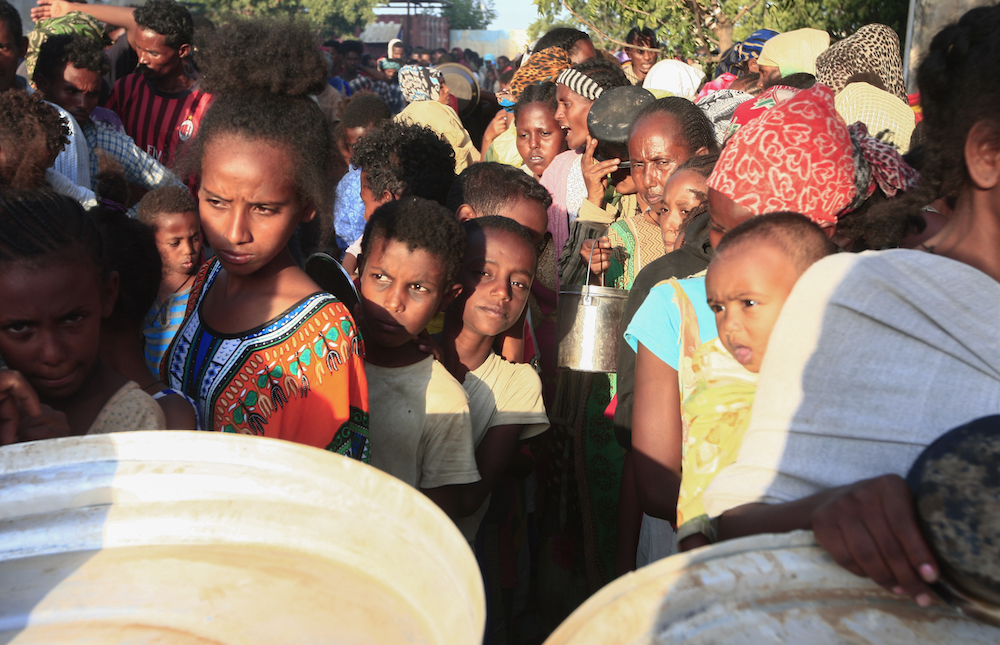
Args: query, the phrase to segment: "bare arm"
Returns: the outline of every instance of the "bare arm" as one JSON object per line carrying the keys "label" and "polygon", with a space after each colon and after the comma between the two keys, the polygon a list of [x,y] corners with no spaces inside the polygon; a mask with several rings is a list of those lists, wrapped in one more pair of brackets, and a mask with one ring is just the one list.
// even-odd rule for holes
{"label": "bare arm", "polygon": [[443,486],[429,489],[421,488],[421,492],[423,493],[443,510],[452,519],[462,518],[472,514],[478,506],[468,510],[466,501],[471,494],[469,489],[477,484],[467,484]]}
{"label": "bare arm", "polygon": [[905,481],[896,474],[879,477],[824,491],[802,499],[782,504],[749,504],[726,511],[720,518],[719,539],[729,539],[750,534],[784,532],[800,529],[812,529],[819,545],[826,549],[836,562],[856,575],[867,577],[894,593],[910,595],[923,607],[931,603],[931,591],[927,584],[938,580],[939,570],[917,524],[913,498]]}
{"label": "bare arm", "polygon": [[649,515],[675,523],[681,473],[681,435],[680,398],[677,372],[639,343],[638,348],[635,375],[635,388],[632,435],[633,462],[636,487],[642,510]]}
{"label": "bare arm", "polygon": [[89,15],[102,22],[125,28],[129,39],[129,45],[135,49],[135,33],[138,27],[134,19],[134,8],[117,6],[66,2],[62,0],[37,0],[37,6],[31,9],[31,19],[36,22],[49,18],[59,17],[71,12],[81,12]]}

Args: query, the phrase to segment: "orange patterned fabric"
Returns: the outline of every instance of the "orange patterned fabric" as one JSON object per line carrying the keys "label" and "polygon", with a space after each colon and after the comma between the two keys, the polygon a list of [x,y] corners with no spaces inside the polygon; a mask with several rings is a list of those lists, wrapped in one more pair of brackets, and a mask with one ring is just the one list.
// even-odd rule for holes
{"label": "orange patterned fabric", "polygon": [[564,49],[557,47],[551,47],[531,55],[528,60],[514,75],[510,84],[511,93],[515,101],[525,87],[529,85],[555,79],[562,71],[571,67],[571,62],[568,54]]}
{"label": "orange patterned fabric", "polygon": [[833,92],[828,87],[818,84],[781,102],[737,131],[722,152],[708,183],[709,186],[757,214],[779,211],[798,211],[816,222],[835,221],[856,195],[852,141],[847,126],[836,111]]}

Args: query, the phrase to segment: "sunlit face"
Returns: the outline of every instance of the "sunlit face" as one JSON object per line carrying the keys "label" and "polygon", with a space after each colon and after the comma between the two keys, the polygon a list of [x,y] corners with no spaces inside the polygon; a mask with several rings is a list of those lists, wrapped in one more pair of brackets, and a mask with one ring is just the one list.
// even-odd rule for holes
{"label": "sunlit face", "polygon": [[678,166],[690,157],[690,153],[683,139],[682,132],[674,116],[664,113],[654,113],[644,118],[636,124],[629,140],[629,153],[631,164],[631,173],[638,194],[653,211],[659,212],[665,184]]}
{"label": "sunlit face", "polygon": [[755,215],[751,210],[738,204],[727,196],[712,188],[708,189],[709,227],[709,238],[711,246],[715,248],[724,235],[731,229]]}
{"label": "sunlit face", "polygon": [[587,123],[587,118],[593,102],[578,94],[565,85],[559,84],[557,88],[557,94],[558,108],[554,118],[565,132],[565,141],[569,149],[576,149],[585,145],[589,134]]}
{"label": "sunlit face", "polygon": [[369,128],[365,125],[351,128],[345,128],[344,132],[345,134],[345,139],[349,150],[353,152],[353,150],[356,144],[367,132]]}
{"label": "sunlit face", "polygon": [[453,285],[446,285],[443,262],[423,249],[410,250],[406,244],[395,240],[387,241],[383,238],[375,241],[364,258],[360,274],[360,292],[365,324],[365,340],[384,347],[399,347],[411,341],[424,330],[431,319],[444,305]]}
{"label": "sunlit face", "polygon": [[251,140],[236,135],[219,135],[206,144],[202,159],[199,196],[201,223],[208,242],[227,271],[236,275],[249,275],[264,269],[282,253],[299,223],[310,221],[315,215],[315,209],[304,203],[297,188],[292,155],[287,149],[265,141]]}
{"label": "sunlit face", "polygon": [[155,236],[157,248],[161,257],[164,275],[193,275],[197,272],[203,246],[201,238],[200,223],[197,213],[192,211],[184,213],[162,213],[156,219],[157,226]]}
{"label": "sunlit face", "polygon": [[515,124],[517,149],[525,164],[536,178],[540,177],[555,157],[566,149],[566,136],[549,107],[541,103],[531,103],[518,108]]}
{"label": "sunlit face", "polygon": [[[634,74],[640,81],[645,79],[652,66],[657,62],[659,51],[648,51],[631,47],[626,47],[625,51],[629,56],[632,63],[632,69]],[[635,43],[636,46],[651,48],[656,47],[655,43],[646,38],[638,38]]]}
{"label": "sunlit face", "polygon": [[101,77],[97,72],[82,68],[78,68],[68,63],[61,67],[53,79],[36,78],[36,82],[45,99],[61,107],[72,115],[78,123],[83,124],[90,121],[90,114],[97,105],[101,87]]}
{"label": "sunlit face", "polygon": [[692,170],[682,170],[674,173],[668,180],[664,189],[660,212],[659,223],[663,239],[665,251],[669,253],[674,249],[676,240],[680,232],[679,227],[688,214],[707,200],[707,179],[700,174]]}
{"label": "sunlit face", "polygon": [[101,319],[111,313],[117,291],[117,283],[103,284],[96,269],[80,268],[81,254],[75,254],[70,258],[41,265],[25,263],[7,262],[0,265],[0,353],[9,368],[20,371],[30,383],[43,402],[53,402],[72,396],[87,382],[97,357]]}
{"label": "sunlit face", "polygon": [[535,249],[521,237],[510,232],[487,229],[470,234],[461,279],[463,292],[451,307],[461,309],[464,326],[483,336],[492,337],[504,332],[516,323],[524,309],[535,271],[536,259]]}
{"label": "sunlit face", "polygon": [[150,79],[164,78],[173,75],[183,66],[183,58],[190,50],[190,46],[185,44],[176,49],[167,46],[165,42],[167,37],[149,29],[139,27],[135,37],[136,51],[139,61],[138,71]]}
{"label": "sunlit face", "polygon": [[800,274],[793,261],[777,244],[764,240],[727,247],[723,253],[715,255],[709,267],[706,280],[707,302],[715,314],[720,340],[733,357],[751,372],[759,372],[773,327],[783,306]]}

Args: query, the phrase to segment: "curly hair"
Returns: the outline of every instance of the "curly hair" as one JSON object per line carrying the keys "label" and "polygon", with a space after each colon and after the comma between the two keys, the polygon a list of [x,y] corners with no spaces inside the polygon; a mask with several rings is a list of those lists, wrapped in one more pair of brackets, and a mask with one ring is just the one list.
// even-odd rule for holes
{"label": "curly hair", "polygon": [[[982,70],[1000,65],[1000,5],[970,9],[958,21],[944,28],[934,37],[923,61],[916,72],[924,118],[921,123],[921,181],[916,189],[873,206],[870,210],[870,217],[891,221],[908,220],[912,229],[923,230],[925,223],[921,215],[913,216],[924,206],[939,198],[955,199],[968,185],[970,180],[965,158],[966,141],[973,126],[985,121],[1000,133],[1000,122],[995,108],[1000,99],[1000,81],[995,74],[982,74]],[[838,221],[838,230],[843,230],[848,215]]]}
{"label": "curly hair", "polygon": [[365,171],[368,184],[373,194],[380,195],[387,191],[398,197],[412,195],[432,200],[441,205],[445,204],[454,176],[455,161],[453,148],[430,128],[416,124],[402,123],[389,120],[368,132],[355,146],[351,163]]}
{"label": "curly hair", "polygon": [[74,67],[95,72],[102,77],[110,71],[110,64],[99,42],[91,38],[77,34],[62,34],[48,37],[40,46],[32,80],[44,79],[52,81],[58,79],[60,69],[64,64],[69,63]]}
{"label": "curly hair", "polygon": [[445,273],[445,285],[452,285],[457,278],[463,262],[466,246],[466,235],[455,216],[438,203],[415,196],[411,196],[384,204],[373,213],[365,229],[362,245],[362,258],[370,258],[372,246],[383,240],[404,243],[410,252],[421,249],[439,260]]}
{"label": "curly hair", "polygon": [[16,151],[16,154],[5,155],[5,160],[0,169],[0,185],[18,188],[32,188],[41,186],[49,159],[44,159],[45,165],[39,165],[43,160],[36,154],[25,154],[41,145],[49,156],[53,157],[61,151],[69,141],[69,128],[55,107],[43,101],[38,94],[29,95],[26,91],[12,89],[0,94],[0,150]]}
{"label": "curly hair", "polygon": [[385,102],[376,94],[369,92],[360,92],[350,99],[344,111],[342,122],[345,128],[370,127],[392,118],[392,112]]}
{"label": "curly hair", "polygon": [[714,257],[718,258],[728,250],[745,243],[751,243],[755,246],[764,241],[768,241],[778,246],[785,255],[791,259],[800,275],[815,262],[836,252],[837,248],[824,233],[820,227],[802,214],[791,212],[776,212],[753,217],[743,222],[726,233],[714,250]]}
{"label": "curly hair", "polygon": [[82,270],[88,262],[102,280],[109,273],[103,240],[94,219],[87,214],[78,202],[48,189],[21,190],[0,190],[0,262],[23,262],[38,266],[57,258],[81,258],[84,262]]}
{"label": "curly hair", "polygon": [[172,0],[149,0],[144,5],[136,9],[134,13],[134,19],[137,25],[141,28],[150,30],[165,37],[165,45],[173,49],[177,49],[181,46],[192,42],[194,31],[194,25],[190,12],[182,5]]}
{"label": "curly hair", "polygon": [[558,47],[568,52],[574,49],[578,41],[585,40],[590,41],[590,36],[585,32],[572,28],[560,27],[551,30],[542,36],[537,42],[532,52],[539,52],[551,47]]}
{"label": "curly hair", "polygon": [[102,322],[111,330],[122,332],[140,330],[146,315],[155,303],[162,276],[162,262],[157,247],[153,230],[122,212],[101,208],[91,210],[101,232],[108,255],[108,267],[119,274],[119,292],[111,315]]}
{"label": "curly hair", "polygon": [[532,200],[541,203],[547,210],[552,202],[550,192],[535,179],[520,169],[504,164],[493,162],[483,162],[469,166],[457,178],[450,189],[445,206],[454,214],[464,204],[471,206],[480,217],[497,215],[505,206],[511,206],[521,200]]}
{"label": "curly hair", "polygon": [[[226,135],[267,142],[285,149],[293,161],[297,190],[302,198],[322,213],[327,211],[331,196],[334,147],[330,126],[321,109],[307,94],[324,87],[326,74],[322,57],[306,25],[290,20],[240,19],[217,28],[210,43],[198,51],[202,67],[202,87],[217,96],[200,123],[197,136],[185,147],[179,165],[181,174],[199,174],[205,149],[214,138]],[[254,47],[247,49],[247,42],[255,43]]]}
{"label": "curly hair", "polygon": [[573,65],[573,69],[587,76],[605,91],[618,87],[631,85],[620,65],[615,61],[598,57]]}
{"label": "curly hair", "polygon": [[521,92],[517,99],[517,103],[513,106],[513,112],[516,119],[521,109],[530,104],[537,103],[542,104],[551,109],[553,114],[558,110],[557,93],[557,87],[555,83],[551,81],[543,81],[545,82],[528,85]]}
{"label": "curly hair", "polygon": [[633,123],[631,132],[634,132],[638,124],[648,116],[656,114],[667,114],[674,118],[683,136],[689,153],[693,155],[696,151],[703,147],[711,153],[718,153],[720,148],[716,139],[713,125],[703,111],[690,101],[682,97],[675,97],[671,96],[659,99],[643,108],[639,113]]}
{"label": "curly hair", "polygon": [[182,186],[163,186],[145,194],[136,206],[138,220],[155,232],[158,228],[161,215],[192,212],[197,215],[199,210],[197,201],[192,197],[188,189]]}
{"label": "curly hair", "polygon": [[326,64],[320,48],[315,44],[311,29],[306,22],[292,19],[235,18],[217,27],[206,41],[198,44],[198,61],[201,72],[200,81],[202,88],[213,95],[262,92],[295,97],[322,92],[327,82]]}

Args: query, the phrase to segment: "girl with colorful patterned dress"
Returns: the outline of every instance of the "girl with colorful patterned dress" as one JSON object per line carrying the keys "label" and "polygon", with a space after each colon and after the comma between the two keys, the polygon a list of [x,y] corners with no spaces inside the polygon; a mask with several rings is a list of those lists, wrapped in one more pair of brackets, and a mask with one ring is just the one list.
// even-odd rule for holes
{"label": "girl with colorful patterned dress", "polygon": [[328,205],[326,173],[331,161],[328,126],[319,108],[306,95],[325,84],[325,66],[301,25],[274,22],[264,31],[273,46],[261,45],[269,53],[271,79],[235,80],[226,57],[227,48],[259,32],[255,21],[237,21],[221,27],[205,48],[203,81],[218,98],[204,119],[192,149],[189,171],[200,176],[199,207],[205,238],[217,256],[200,269],[191,293],[185,319],[160,365],[165,382],[196,401],[203,429],[279,438],[315,446],[368,462],[368,401],[361,339],[349,310],[333,296],[323,292],[295,263],[287,245],[298,225],[307,222]]}

